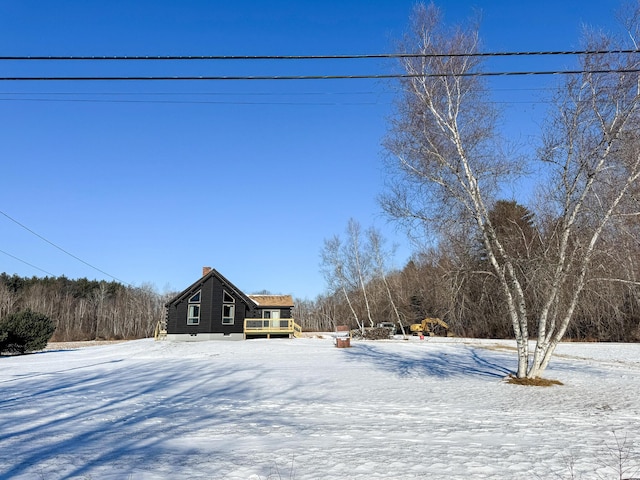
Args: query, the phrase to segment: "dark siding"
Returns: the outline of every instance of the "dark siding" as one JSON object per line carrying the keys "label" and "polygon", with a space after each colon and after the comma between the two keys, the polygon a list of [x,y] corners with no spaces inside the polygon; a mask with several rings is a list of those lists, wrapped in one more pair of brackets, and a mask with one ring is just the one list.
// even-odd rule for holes
{"label": "dark siding", "polygon": [[[231,285],[224,285],[217,276],[211,275],[201,283],[193,286],[186,294],[175,300],[168,307],[168,313],[167,332],[173,334],[223,333],[221,334],[243,333],[245,319],[247,311],[247,306],[243,299],[235,293],[237,289]],[[201,290],[200,317],[200,325],[187,325],[188,299],[199,290]],[[235,317],[233,325],[222,325],[223,289],[235,299]]]}
{"label": "dark siding", "polygon": [[[196,334],[209,331],[211,324],[210,314],[211,308],[211,282],[207,281],[202,284],[198,285],[193,288],[179,300],[171,304],[169,308],[169,318],[167,328],[168,333],[174,334]],[[187,325],[188,300],[199,290],[201,291],[200,314],[200,321],[199,325]]]}
{"label": "dark siding", "polygon": [[[234,286],[225,285],[217,278],[211,278],[216,285],[213,290],[213,309],[211,313],[212,324],[210,332],[227,334],[234,333],[243,333],[244,329],[244,321],[246,314],[246,306],[244,302],[240,297],[236,295]],[[234,325],[222,325],[223,295],[224,290],[235,299],[235,304]]]}
{"label": "dark siding", "polygon": [[202,290],[201,303],[201,315],[200,324],[198,329],[198,333],[205,333],[212,332],[212,323],[211,314],[213,306],[213,300],[215,286],[213,281],[213,277],[209,277],[206,282],[202,285],[201,292]]}

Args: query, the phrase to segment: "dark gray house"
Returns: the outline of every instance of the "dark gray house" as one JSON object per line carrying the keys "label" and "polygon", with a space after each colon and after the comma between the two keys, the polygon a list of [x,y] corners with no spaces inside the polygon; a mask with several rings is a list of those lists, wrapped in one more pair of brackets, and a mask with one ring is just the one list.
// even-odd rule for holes
{"label": "dark gray house", "polygon": [[234,339],[239,340],[251,337],[286,337],[299,336],[301,330],[292,317],[293,301],[291,295],[246,295],[217,271],[209,267],[203,267],[203,276],[176,296],[166,304],[166,339],[173,340],[192,341],[222,339]]}

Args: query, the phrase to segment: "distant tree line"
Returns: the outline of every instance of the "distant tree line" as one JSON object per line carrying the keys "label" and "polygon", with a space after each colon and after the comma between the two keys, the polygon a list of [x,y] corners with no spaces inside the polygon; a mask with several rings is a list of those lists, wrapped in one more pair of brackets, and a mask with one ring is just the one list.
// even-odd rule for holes
{"label": "distant tree line", "polygon": [[[352,220],[346,230],[346,240],[335,237],[326,241],[322,254],[324,271],[328,279],[329,291],[314,300],[297,300],[295,316],[304,329],[310,331],[333,331],[336,325],[345,324],[358,328],[384,322],[392,322],[406,326],[428,317],[438,317],[447,322],[452,332],[459,336],[482,338],[513,338],[512,324],[496,278],[492,273],[481,241],[473,235],[458,231],[436,247],[416,253],[400,271],[381,265],[375,254],[380,248],[370,244],[371,235],[354,238],[359,230]],[[572,321],[564,338],[585,341],[638,342],[640,338],[640,246],[629,233],[640,228],[637,219],[629,220],[627,228],[620,230],[610,229],[594,257],[595,268],[590,269]],[[525,207],[513,201],[497,201],[490,214],[497,233],[522,274],[525,299],[532,309],[529,327],[531,332],[536,333],[536,309],[542,307],[539,301],[540,290],[545,284],[546,267],[544,246],[550,243],[547,236],[552,236],[554,217],[537,218]],[[386,251],[387,263],[392,259],[392,252]],[[577,245],[582,239],[575,238],[571,241]],[[562,293],[562,298],[567,298],[572,292]],[[381,239],[373,235],[378,245]]]}
{"label": "distant tree line", "polygon": [[74,280],[64,277],[24,277],[0,273],[0,320],[23,311],[28,310],[46,315],[55,325],[52,341],[64,341],[106,339],[129,339],[142,338],[151,336],[158,321],[164,318],[164,305],[166,298],[159,295],[149,286],[135,287],[123,285],[117,282],[90,280],[83,278]]}
{"label": "distant tree line", "polygon": [[[635,2],[620,10],[621,32],[608,34],[599,29],[584,28],[581,42],[586,50],[576,57],[576,70],[565,74],[548,95],[549,104],[537,138],[528,151],[514,148],[501,126],[505,119],[492,99],[491,87],[482,74],[486,70],[477,21],[448,26],[435,4],[416,4],[406,35],[399,41],[400,65],[404,73],[385,141],[385,192],[379,197],[384,212],[413,236],[431,239],[433,250],[420,252],[400,273],[380,275],[373,242],[365,246],[349,225],[346,244],[337,239],[326,240],[322,258],[331,296],[340,306],[339,318],[347,319],[360,328],[382,317],[388,320],[427,313],[443,317],[462,335],[508,337],[515,339],[518,362],[517,379],[541,378],[559,342],[566,338],[618,341],[639,339],[640,235],[640,99],[637,73],[640,59],[623,51],[640,44],[640,3]],[[516,185],[528,185],[536,194],[525,208],[504,195]]]}

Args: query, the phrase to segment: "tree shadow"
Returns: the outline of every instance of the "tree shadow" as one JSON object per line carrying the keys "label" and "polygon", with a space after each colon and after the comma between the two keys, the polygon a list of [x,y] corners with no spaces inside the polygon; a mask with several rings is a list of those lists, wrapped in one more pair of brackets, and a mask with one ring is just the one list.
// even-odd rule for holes
{"label": "tree shadow", "polygon": [[51,353],[71,351],[78,350],[75,348],[60,348],[56,349],[48,349],[44,350],[28,351],[23,353],[17,352],[10,352],[6,351],[0,352],[0,358],[10,358],[22,356],[27,356],[46,355]]}
{"label": "tree shadow", "polygon": [[[0,406],[0,478],[49,478],[68,479],[91,476],[96,469],[135,465],[142,470],[156,468],[159,458],[166,464],[201,462],[202,445],[172,444],[172,438],[199,437],[204,432],[215,432],[213,436],[221,436],[225,433],[268,431],[276,422],[279,428],[296,430],[305,428],[286,412],[288,406],[321,399],[309,398],[300,391],[300,382],[278,383],[275,387],[265,383],[264,377],[275,374],[269,365],[231,367],[230,363],[219,364],[197,360],[171,358],[164,360],[113,360],[77,368],[68,368],[46,373],[39,372],[2,382],[3,397]],[[207,445],[207,456],[219,458],[229,453]],[[269,405],[268,415],[259,407]]]}
{"label": "tree shadow", "polygon": [[349,359],[356,361],[369,362],[375,367],[402,377],[415,375],[419,376],[426,375],[441,378],[448,378],[464,376],[502,378],[514,372],[508,366],[514,363],[513,355],[484,349],[458,345],[455,350],[414,350],[402,352],[397,349],[389,351],[384,348],[368,344],[356,344],[352,348],[343,350]]}
{"label": "tree shadow", "polygon": [[[420,376],[426,375],[441,378],[466,377],[479,377],[504,378],[511,374],[516,374],[514,368],[518,362],[515,352],[502,352],[480,347],[458,344],[455,349],[446,349],[438,348],[437,351],[425,349],[413,350],[392,349],[388,350],[383,347],[370,344],[355,344],[351,349],[343,349],[348,359],[359,361],[368,362],[376,367],[402,377],[415,375]],[[607,375],[606,371],[588,363],[590,361],[569,360],[555,357],[547,368],[547,372],[573,372],[588,373],[592,375]]]}

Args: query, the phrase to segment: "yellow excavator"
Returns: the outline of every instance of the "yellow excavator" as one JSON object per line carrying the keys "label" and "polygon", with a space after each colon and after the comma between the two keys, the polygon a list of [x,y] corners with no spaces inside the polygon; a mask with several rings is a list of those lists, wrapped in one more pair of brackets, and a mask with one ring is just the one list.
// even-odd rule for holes
{"label": "yellow excavator", "polygon": [[410,325],[410,330],[413,335],[428,336],[453,336],[453,334],[449,332],[448,324],[439,318],[426,318],[420,322]]}

